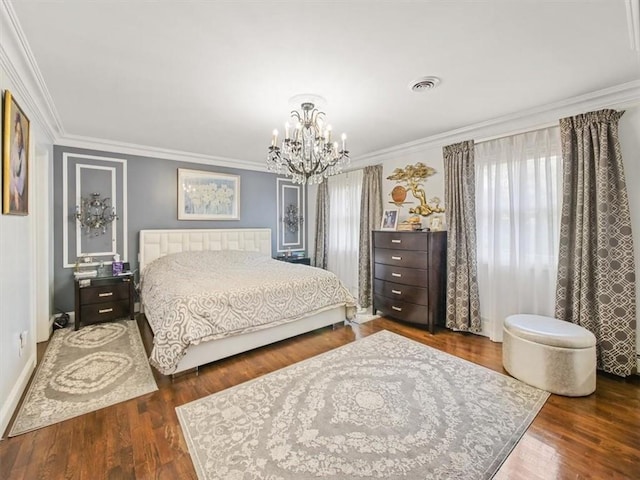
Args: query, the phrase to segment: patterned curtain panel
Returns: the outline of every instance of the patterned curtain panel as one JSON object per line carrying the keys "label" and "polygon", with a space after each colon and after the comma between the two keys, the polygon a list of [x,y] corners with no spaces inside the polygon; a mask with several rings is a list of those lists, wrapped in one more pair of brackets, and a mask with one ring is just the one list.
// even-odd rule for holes
{"label": "patterned curtain panel", "polygon": [[358,302],[360,307],[366,308],[371,305],[372,294],[371,231],[379,227],[382,216],[382,165],[364,167],[361,200],[360,225],[359,258],[359,291]]}
{"label": "patterned curtain panel", "polygon": [[447,238],[447,276],[446,299],[446,327],[456,330],[474,332],[480,332],[481,328],[478,285],[477,280],[475,194],[474,141],[467,141],[443,147],[445,183],[445,204],[447,212],[448,233]]}
{"label": "patterned curtain panel", "polygon": [[573,322],[590,330],[597,337],[598,369],[621,376],[629,376],[635,366],[635,329],[636,325],[635,270],[629,206],[618,135],[618,122],[623,112],[604,110],[560,119],[564,180],[555,314],[557,318]]}
{"label": "patterned curtain panel", "polygon": [[317,267],[327,269],[328,228],[329,216],[329,202],[328,183],[325,181],[318,185],[316,208],[316,225],[315,250],[313,260],[313,264]]}

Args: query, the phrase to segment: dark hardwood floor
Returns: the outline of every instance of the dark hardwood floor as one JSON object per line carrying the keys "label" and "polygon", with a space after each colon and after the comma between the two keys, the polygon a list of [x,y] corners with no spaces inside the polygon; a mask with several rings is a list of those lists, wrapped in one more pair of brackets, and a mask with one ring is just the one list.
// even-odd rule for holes
{"label": "dark hardwood floor", "polygon": [[[0,479],[195,479],[196,475],[175,412],[175,407],[340,346],[383,329],[389,330],[502,373],[501,345],[478,336],[441,330],[434,335],[411,326],[384,319],[378,319],[357,327],[326,328],[202,367],[199,374],[186,374],[174,380],[156,374],[159,391],[29,433],[0,441]],[[582,398],[569,398],[552,395],[521,440],[494,478],[514,480],[557,479],[640,479],[640,376],[625,380],[604,374],[598,374],[596,394]],[[148,349],[150,336],[146,321],[138,319]]]}

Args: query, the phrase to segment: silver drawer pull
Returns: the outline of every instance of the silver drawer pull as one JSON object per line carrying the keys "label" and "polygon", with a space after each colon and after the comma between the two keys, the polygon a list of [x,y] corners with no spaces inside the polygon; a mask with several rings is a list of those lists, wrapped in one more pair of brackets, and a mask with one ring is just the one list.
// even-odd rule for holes
{"label": "silver drawer pull", "polygon": [[97,296],[101,297],[105,297],[112,296],[113,294],[113,292],[108,292],[104,293],[101,293]]}
{"label": "silver drawer pull", "polygon": [[394,294],[401,295],[402,293],[402,291],[397,290],[393,290],[392,288],[391,292]]}
{"label": "silver drawer pull", "polygon": [[402,257],[400,256],[392,256],[391,259],[394,260],[402,260]]}
{"label": "silver drawer pull", "polygon": [[101,314],[104,313],[108,313],[113,311],[113,308],[109,308],[107,309],[101,309],[97,312]]}
{"label": "silver drawer pull", "polygon": [[392,272],[394,273],[390,274],[394,277],[400,277],[403,276],[399,273]]}
{"label": "silver drawer pull", "polygon": [[394,310],[401,312],[402,310],[402,308],[394,306],[390,307]]}
{"label": "silver drawer pull", "polygon": [[399,239],[393,239],[392,238],[391,243],[396,243],[400,244],[401,242],[401,240]]}

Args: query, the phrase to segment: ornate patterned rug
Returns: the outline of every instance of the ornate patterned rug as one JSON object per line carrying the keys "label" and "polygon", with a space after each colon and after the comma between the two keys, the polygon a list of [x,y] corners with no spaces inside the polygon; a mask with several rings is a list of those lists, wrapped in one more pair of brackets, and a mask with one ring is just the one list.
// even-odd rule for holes
{"label": "ornate patterned rug", "polygon": [[135,320],[122,320],[115,322],[92,325],[74,331],[70,328],[55,331],[29,388],[9,435],[14,436],[47,426],[157,390],[156,385]]}
{"label": "ornate patterned rug", "polygon": [[329,352],[177,408],[178,415],[198,477],[202,479],[247,479],[294,480],[322,478],[345,479],[377,478],[382,479],[487,479],[493,476],[543,406],[549,394],[514,379],[387,331],[382,331]]}

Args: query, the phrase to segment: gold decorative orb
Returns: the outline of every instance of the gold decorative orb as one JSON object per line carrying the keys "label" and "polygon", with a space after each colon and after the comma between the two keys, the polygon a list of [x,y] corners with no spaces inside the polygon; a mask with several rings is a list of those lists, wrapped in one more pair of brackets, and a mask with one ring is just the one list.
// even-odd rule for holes
{"label": "gold decorative orb", "polygon": [[406,189],[403,186],[399,185],[395,186],[391,192],[391,195],[393,202],[398,203],[402,203],[406,200],[407,193]]}

